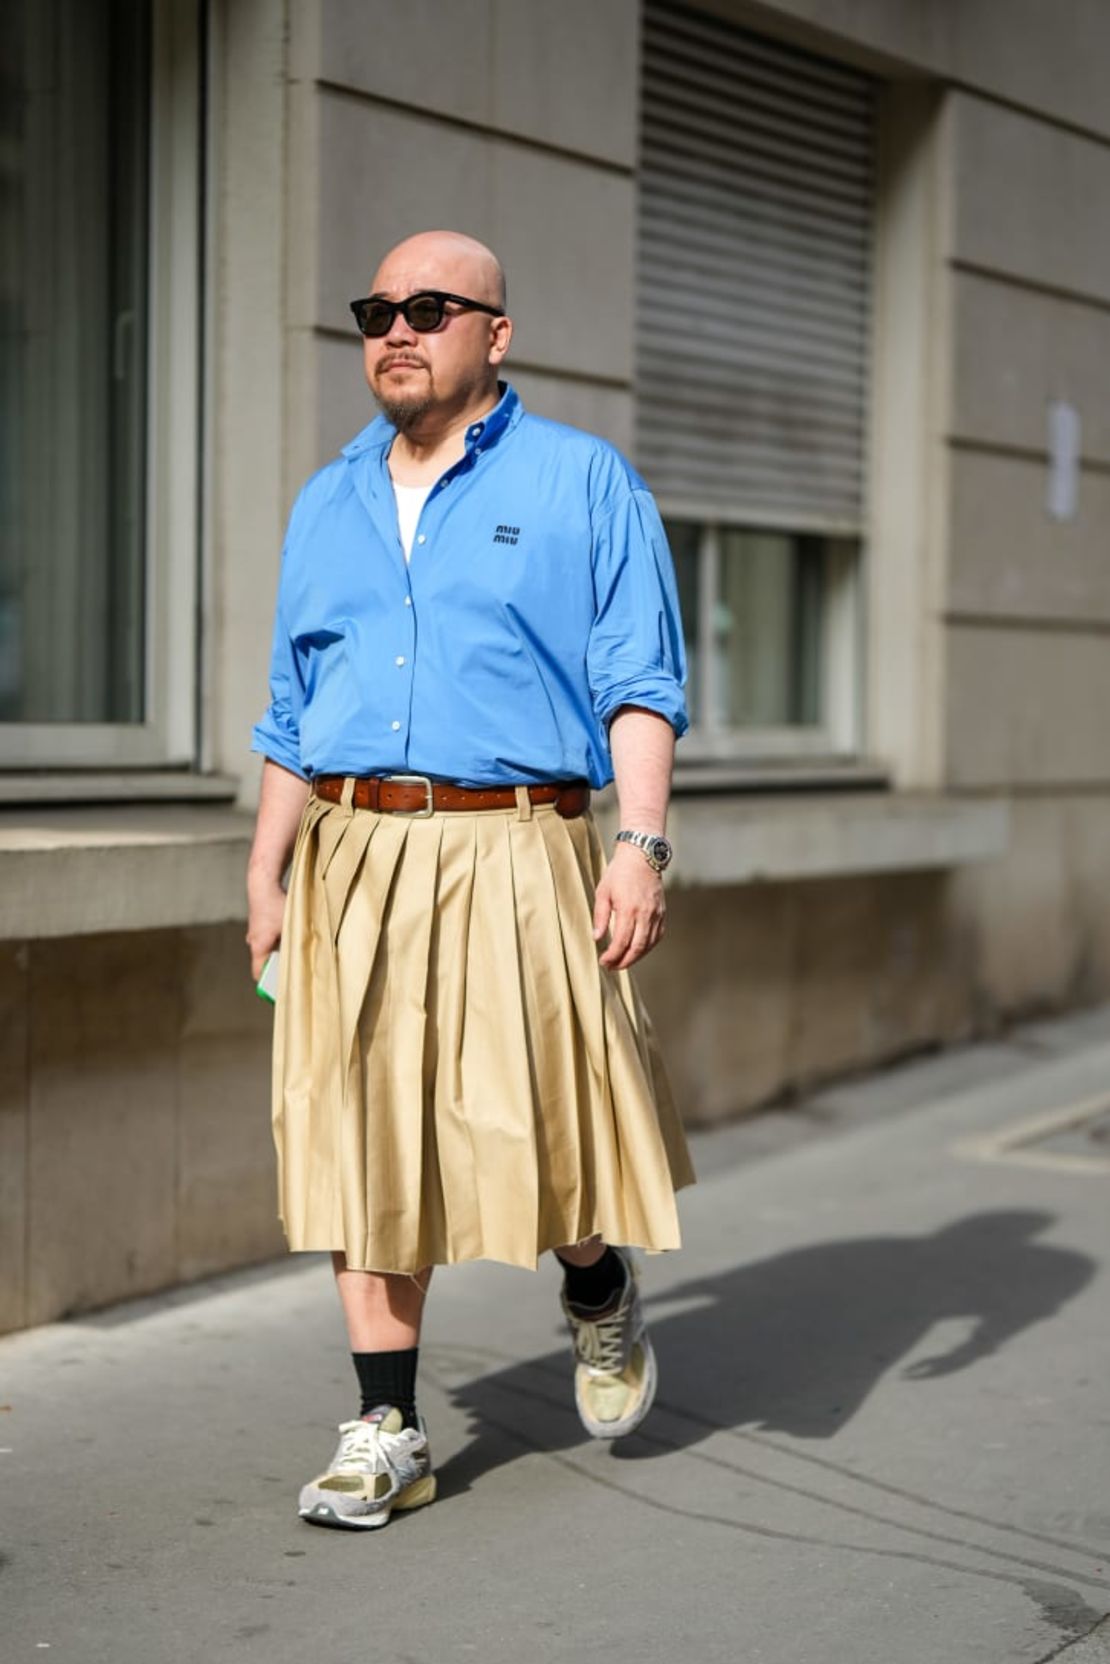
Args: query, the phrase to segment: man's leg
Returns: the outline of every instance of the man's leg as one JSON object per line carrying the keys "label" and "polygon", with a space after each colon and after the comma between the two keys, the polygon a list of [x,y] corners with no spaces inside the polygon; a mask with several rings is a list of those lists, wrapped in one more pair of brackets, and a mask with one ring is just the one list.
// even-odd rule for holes
{"label": "man's leg", "polygon": [[368,1415],[384,1404],[400,1408],[405,1426],[416,1427],[415,1384],[421,1323],[432,1268],[415,1275],[348,1270],[343,1252],[332,1254],[333,1268],[361,1393],[360,1415]]}
{"label": "man's leg", "polygon": [[644,1322],[633,1262],[627,1250],[609,1246],[598,1236],[554,1250],[564,1270],[563,1307],[573,1339],[575,1362],[575,1398],[581,1421],[594,1438],[616,1438],[631,1432],[642,1422],[653,1402],[657,1381],[656,1362]]}
{"label": "man's leg", "polygon": [[340,1425],[340,1442],[328,1470],[302,1489],[298,1506],[301,1516],[312,1523],[370,1529],[386,1524],[392,1511],[420,1506],[435,1499],[435,1485],[426,1433],[415,1408],[415,1383],[421,1322],[431,1268],[415,1276],[350,1270],[341,1251],[331,1256],[361,1394],[360,1417]]}

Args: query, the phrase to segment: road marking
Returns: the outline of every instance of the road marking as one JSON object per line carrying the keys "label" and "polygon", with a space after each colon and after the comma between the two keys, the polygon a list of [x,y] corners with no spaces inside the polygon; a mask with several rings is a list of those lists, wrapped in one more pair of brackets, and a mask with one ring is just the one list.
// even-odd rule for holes
{"label": "road marking", "polygon": [[1079,1129],[1110,1111],[1110,1094],[1105,1093],[1079,1103],[1039,1114],[992,1133],[962,1140],[953,1146],[954,1153],[963,1159],[1011,1163],[1042,1169],[1085,1174],[1110,1173],[1110,1157],[1062,1152],[1036,1147],[1055,1135]]}

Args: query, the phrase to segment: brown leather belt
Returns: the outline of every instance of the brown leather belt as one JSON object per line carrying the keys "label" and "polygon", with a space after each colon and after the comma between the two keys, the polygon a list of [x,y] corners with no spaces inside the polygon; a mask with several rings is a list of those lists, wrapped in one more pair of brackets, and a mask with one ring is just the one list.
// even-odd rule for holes
{"label": "brown leather belt", "polygon": [[[395,775],[380,777],[355,777],[352,801],[355,808],[425,817],[439,811],[467,811],[515,808],[517,803],[515,787],[468,788],[434,780],[422,775]],[[582,782],[556,782],[527,787],[528,796],[533,805],[552,804],[563,819],[576,818],[585,812],[590,802],[590,787]],[[340,803],[347,777],[336,775],[316,776],[312,783],[314,794],[325,801]]]}

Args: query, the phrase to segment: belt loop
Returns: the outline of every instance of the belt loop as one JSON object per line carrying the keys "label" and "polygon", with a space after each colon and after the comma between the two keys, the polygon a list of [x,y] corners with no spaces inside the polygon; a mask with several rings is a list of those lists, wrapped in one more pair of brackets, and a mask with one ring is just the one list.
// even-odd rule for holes
{"label": "belt loop", "polygon": [[517,785],[515,791],[517,810],[517,818],[521,821],[530,821],[532,817],[533,806],[527,786]]}
{"label": "belt loop", "polygon": [[341,806],[346,812],[348,816],[352,816],[354,807],[355,777],[349,775],[343,779],[340,801]]}

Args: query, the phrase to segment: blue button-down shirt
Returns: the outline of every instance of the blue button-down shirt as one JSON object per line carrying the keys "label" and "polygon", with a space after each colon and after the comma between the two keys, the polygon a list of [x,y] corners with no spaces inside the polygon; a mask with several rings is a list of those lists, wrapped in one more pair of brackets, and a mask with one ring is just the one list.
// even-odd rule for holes
{"label": "blue button-down shirt", "polygon": [[606,725],[619,706],[631,703],[660,713],[681,734],[685,729],[683,640],[671,557],[658,513],[644,483],[620,454],[598,437],[528,414],[509,387],[494,410],[467,430],[465,456],[440,477],[423,507],[408,564],[400,543],[395,499],[386,459],[395,429],[381,416],[304,486],[292,510],[283,556],[272,654],[270,707],[254,731],[253,749],[300,775],[414,772],[474,786],[585,778],[598,787],[612,778]]}

